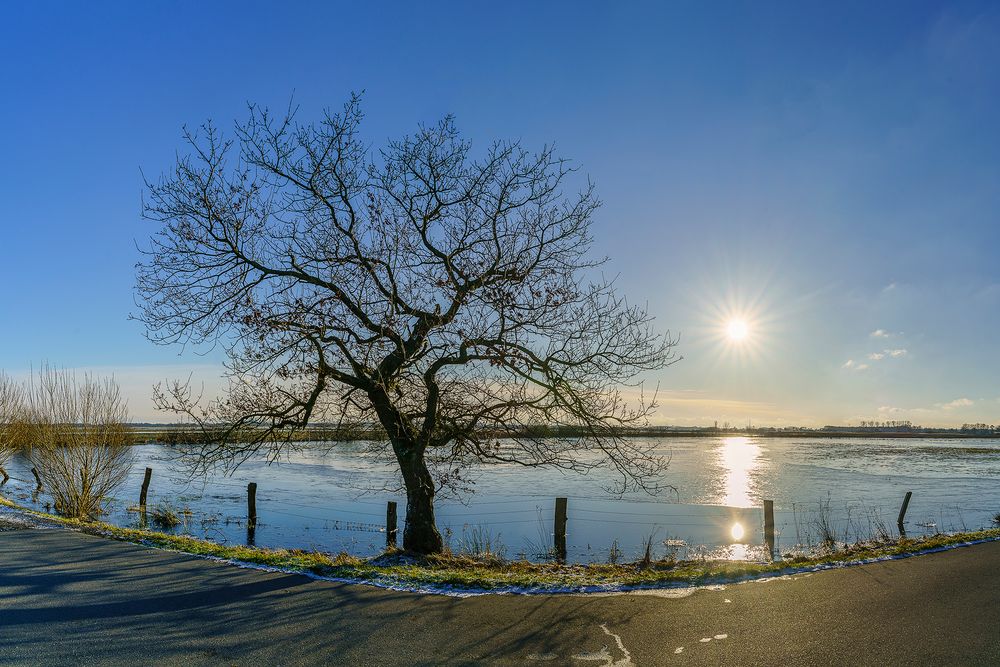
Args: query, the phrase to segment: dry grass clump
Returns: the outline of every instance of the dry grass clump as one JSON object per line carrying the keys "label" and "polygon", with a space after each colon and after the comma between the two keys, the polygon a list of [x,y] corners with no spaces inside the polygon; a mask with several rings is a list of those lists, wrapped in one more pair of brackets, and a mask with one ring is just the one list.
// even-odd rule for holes
{"label": "dry grass clump", "polygon": [[149,518],[154,525],[161,528],[170,529],[180,525],[182,521],[178,514],[169,505],[161,504],[151,508]]}
{"label": "dry grass clump", "polygon": [[481,526],[471,526],[463,530],[462,538],[457,555],[466,557],[484,562],[501,562],[506,560],[507,547],[502,543],[500,534],[494,535],[488,528]]}

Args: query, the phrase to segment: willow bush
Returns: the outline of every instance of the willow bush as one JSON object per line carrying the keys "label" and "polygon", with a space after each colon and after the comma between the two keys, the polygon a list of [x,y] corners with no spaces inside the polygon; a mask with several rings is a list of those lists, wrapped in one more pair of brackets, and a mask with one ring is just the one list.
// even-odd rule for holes
{"label": "willow bush", "polygon": [[76,518],[94,518],[101,514],[105,500],[126,478],[133,464],[130,434],[127,425],[127,405],[114,379],[98,379],[86,374],[81,381],[72,372],[43,367],[32,379],[25,391],[25,401],[32,442],[30,457],[40,476],[44,489],[52,496],[56,510],[66,516]]}
{"label": "willow bush", "polygon": [[0,371],[0,470],[17,451],[24,446],[27,438],[26,428],[25,399],[24,387],[9,376]]}

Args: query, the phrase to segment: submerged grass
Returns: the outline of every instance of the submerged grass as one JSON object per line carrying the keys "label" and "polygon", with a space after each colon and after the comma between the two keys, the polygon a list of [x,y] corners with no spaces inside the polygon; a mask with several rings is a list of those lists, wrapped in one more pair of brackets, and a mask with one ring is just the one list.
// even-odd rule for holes
{"label": "submerged grass", "polygon": [[580,564],[536,563],[520,560],[481,559],[468,555],[415,556],[401,551],[390,551],[369,560],[343,553],[337,555],[294,549],[269,549],[236,545],[226,545],[182,535],[172,535],[150,530],[120,527],[102,522],[63,518],[22,507],[0,496],[1,504],[89,534],[202,556],[323,576],[407,588],[443,588],[476,591],[523,589],[540,592],[547,591],[726,583],[755,576],[779,574],[789,571],[902,555],[983,539],[1000,539],[1000,528],[970,532],[854,545],[817,557],[800,556],[775,562],[641,560],[634,563]]}
{"label": "submerged grass", "polygon": [[152,508],[149,512],[149,518],[153,524],[165,529],[170,529],[178,526],[182,523],[181,519],[175,511],[168,505],[164,504],[160,504]]}

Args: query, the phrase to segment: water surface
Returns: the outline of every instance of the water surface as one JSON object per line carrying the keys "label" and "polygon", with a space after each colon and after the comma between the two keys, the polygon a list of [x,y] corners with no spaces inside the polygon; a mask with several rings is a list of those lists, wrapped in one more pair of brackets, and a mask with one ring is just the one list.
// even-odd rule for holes
{"label": "water surface", "polygon": [[[638,557],[649,539],[657,556],[755,558],[761,556],[762,500],[775,501],[778,548],[782,553],[810,550],[829,532],[839,541],[853,541],[895,532],[896,516],[905,491],[914,492],[905,523],[909,535],[985,527],[1000,510],[1000,440],[873,439],[841,438],[810,439],[734,437],[653,439],[659,453],[671,459],[665,482],[674,488],[655,497],[640,492],[611,497],[604,489],[614,483],[611,471],[595,471],[585,476],[554,470],[501,465],[473,470],[474,494],[438,500],[437,522],[454,550],[480,548],[486,543],[510,557],[544,558],[552,543],[552,519],[555,496],[568,496],[568,556],[575,561],[605,561],[619,551],[624,559]],[[246,483],[257,482],[258,524],[252,536],[256,545],[372,555],[384,548],[386,501],[399,503],[400,527],[405,519],[405,499],[398,491],[394,464],[367,452],[363,442],[332,445],[309,444],[273,464],[261,458],[248,461],[230,476],[190,477],[175,447],[152,445],[135,446],[135,467],[108,507],[108,521],[133,526],[140,517],[128,508],[136,504],[145,466],[154,468],[148,505],[164,504],[188,512],[177,531],[226,543],[246,543]],[[6,466],[12,477],[2,492],[20,502],[42,507],[51,499],[34,493],[29,461],[17,458]]]}

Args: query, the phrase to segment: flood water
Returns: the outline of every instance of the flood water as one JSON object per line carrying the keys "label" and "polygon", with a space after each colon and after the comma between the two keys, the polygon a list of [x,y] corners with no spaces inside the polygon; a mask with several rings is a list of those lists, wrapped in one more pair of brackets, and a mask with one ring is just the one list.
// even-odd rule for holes
{"label": "flood water", "polygon": [[[653,498],[641,492],[612,497],[603,489],[613,481],[610,472],[583,476],[552,470],[497,465],[474,471],[475,493],[458,498],[438,499],[437,523],[454,551],[479,548],[486,541],[509,557],[544,558],[551,548],[555,497],[568,496],[567,542],[570,561],[607,561],[617,550],[623,559],[637,558],[651,537],[654,556],[762,558],[762,501],[774,500],[778,550],[783,553],[808,551],[829,535],[844,543],[896,533],[897,514],[905,492],[914,492],[906,517],[907,535],[985,528],[1000,510],[1000,440],[873,439],[796,439],[735,436],[655,439],[656,448],[671,461],[664,481],[674,489]],[[258,523],[251,537],[256,545],[369,555],[383,550],[387,500],[399,503],[400,531],[405,520],[405,497],[395,491],[394,465],[366,452],[362,442],[306,445],[277,464],[261,459],[248,461],[230,476],[190,477],[175,448],[158,445],[136,446],[133,471],[108,506],[107,520],[120,525],[136,525],[140,516],[129,508],[136,505],[145,467],[153,469],[147,506],[167,505],[180,513],[184,523],[172,531],[232,544],[247,543],[247,483],[256,482]],[[18,502],[42,508],[51,500],[43,493],[35,495],[30,462],[17,457],[6,466],[12,477],[1,492]]]}

